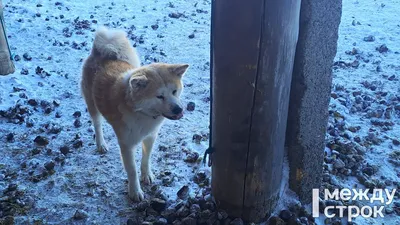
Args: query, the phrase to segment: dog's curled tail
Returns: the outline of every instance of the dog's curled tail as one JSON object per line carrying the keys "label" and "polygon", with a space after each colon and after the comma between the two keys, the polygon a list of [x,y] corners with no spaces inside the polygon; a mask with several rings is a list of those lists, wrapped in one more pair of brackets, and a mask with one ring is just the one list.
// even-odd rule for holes
{"label": "dog's curled tail", "polygon": [[93,52],[95,56],[102,59],[119,60],[125,61],[129,63],[134,66],[140,65],[139,59],[135,49],[132,47],[130,42],[125,32],[120,30],[110,30],[103,26],[102,26],[97,29],[94,40],[93,45]]}

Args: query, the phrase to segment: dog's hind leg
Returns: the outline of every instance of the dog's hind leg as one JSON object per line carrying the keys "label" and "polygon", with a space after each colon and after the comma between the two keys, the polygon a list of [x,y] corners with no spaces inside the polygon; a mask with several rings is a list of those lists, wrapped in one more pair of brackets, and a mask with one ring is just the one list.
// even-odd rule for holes
{"label": "dog's hind leg", "polygon": [[97,149],[99,153],[104,154],[108,151],[108,148],[105,142],[103,132],[102,123],[103,119],[100,113],[97,108],[92,101],[86,101],[87,103],[88,110],[92,120],[94,126],[95,132],[95,137]]}
{"label": "dog's hind leg", "polygon": [[151,154],[154,143],[156,139],[157,135],[158,132],[154,132],[149,136],[144,139],[142,143],[142,151],[141,170],[141,181],[145,184],[151,184],[154,180],[154,175],[151,168]]}

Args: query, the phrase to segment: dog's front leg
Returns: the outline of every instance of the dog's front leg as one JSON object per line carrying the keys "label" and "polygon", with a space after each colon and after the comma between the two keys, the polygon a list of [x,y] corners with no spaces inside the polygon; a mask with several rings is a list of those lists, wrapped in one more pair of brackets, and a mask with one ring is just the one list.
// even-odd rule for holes
{"label": "dog's front leg", "polygon": [[121,154],[124,166],[127,173],[129,185],[128,183],[128,194],[130,198],[134,201],[140,201],[144,200],[144,194],[140,186],[139,180],[137,175],[135,159],[134,154],[135,153],[134,149],[135,145],[130,143],[129,144],[125,143],[122,142],[124,141],[118,141],[120,142]]}
{"label": "dog's front leg", "polygon": [[151,168],[151,154],[154,143],[158,132],[154,132],[149,136],[144,139],[142,143],[142,151],[141,170],[141,181],[145,184],[150,184],[155,180],[154,175]]}

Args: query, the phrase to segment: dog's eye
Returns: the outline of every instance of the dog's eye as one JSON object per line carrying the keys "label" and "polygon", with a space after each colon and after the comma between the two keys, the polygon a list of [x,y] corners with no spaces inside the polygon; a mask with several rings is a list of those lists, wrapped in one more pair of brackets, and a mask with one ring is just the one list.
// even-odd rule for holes
{"label": "dog's eye", "polygon": [[162,99],[163,101],[164,97],[165,96],[160,95],[156,97],[159,99]]}
{"label": "dog's eye", "polygon": [[174,95],[176,94],[177,90],[175,90],[171,93]]}

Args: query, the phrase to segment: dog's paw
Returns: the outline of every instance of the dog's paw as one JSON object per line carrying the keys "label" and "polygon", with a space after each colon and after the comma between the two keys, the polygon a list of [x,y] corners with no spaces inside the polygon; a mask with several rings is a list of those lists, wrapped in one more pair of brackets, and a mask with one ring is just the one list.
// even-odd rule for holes
{"label": "dog's paw", "polygon": [[108,151],[108,147],[104,144],[101,145],[97,147],[97,151],[101,154],[106,154]]}
{"label": "dog's paw", "polygon": [[153,173],[152,172],[148,172],[146,173],[142,173],[141,175],[141,179],[140,179],[143,183],[144,184],[149,185],[153,183],[155,179],[155,177]]}
{"label": "dog's paw", "polygon": [[144,192],[140,189],[142,188],[131,188],[129,185],[128,188],[128,195],[131,200],[135,202],[139,202],[144,200]]}

